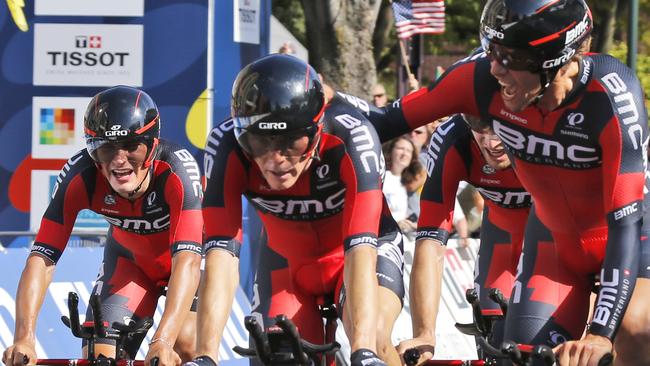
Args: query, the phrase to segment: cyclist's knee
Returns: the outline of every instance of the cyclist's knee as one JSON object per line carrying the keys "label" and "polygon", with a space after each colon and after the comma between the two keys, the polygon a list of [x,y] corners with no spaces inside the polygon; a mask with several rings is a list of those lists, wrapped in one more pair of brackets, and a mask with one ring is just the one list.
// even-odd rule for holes
{"label": "cyclist's knee", "polygon": [[182,361],[182,362],[186,362],[191,361],[194,357],[196,346],[195,337],[179,337],[174,345],[174,351],[178,354]]}

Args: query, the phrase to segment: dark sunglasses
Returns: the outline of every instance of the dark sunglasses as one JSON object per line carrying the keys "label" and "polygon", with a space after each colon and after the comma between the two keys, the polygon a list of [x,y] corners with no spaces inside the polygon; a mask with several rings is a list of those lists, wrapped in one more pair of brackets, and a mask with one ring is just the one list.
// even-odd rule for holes
{"label": "dark sunglasses", "polygon": [[489,41],[484,47],[487,56],[509,70],[518,71],[527,71],[535,73],[539,71],[540,67],[536,57],[535,57],[534,53],[524,50],[515,50],[507,48]]}

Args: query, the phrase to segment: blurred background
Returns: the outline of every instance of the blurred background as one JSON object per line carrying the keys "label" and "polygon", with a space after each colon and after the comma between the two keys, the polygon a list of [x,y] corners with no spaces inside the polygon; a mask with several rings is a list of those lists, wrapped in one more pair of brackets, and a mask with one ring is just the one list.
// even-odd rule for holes
{"label": "blurred background", "polygon": [[[277,52],[290,53],[311,63],[330,86],[382,105],[397,98],[420,86],[433,82],[449,66],[478,47],[478,24],[484,0],[429,1],[438,8],[429,25],[406,29],[414,0],[165,0],[8,0],[0,2],[0,268],[0,352],[13,342],[14,297],[18,278],[61,168],[73,153],[83,147],[83,114],[90,97],[106,87],[122,84],[143,88],[155,99],[161,112],[162,137],[185,145],[203,166],[202,149],[211,127],[228,116],[232,82],[242,66],[266,54]],[[89,211],[81,212],[39,321],[38,356],[71,357],[80,353],[78,343],[59,322],[59,315],[67,313],[65,302],[69,290],[79,293],[85,305],[101,259],[101,247],[108,224],[101,216]],[[610,53],[635,68],[648,97],[650,90],[650,0],[589,0],[595,20],[593,51]],[[248,311],[261,224],[247,204],[244,213],[245,236],[241,264],[241,289],[224,340],[222,360],[236,363],[230,347],[247,342],[241,321]],[[452,239],[448,258],[459,264],[445,274],[445,283],[449,288],[441,316],[452,317],[467,306],[461,294],[472,285],[472,268],[477,242],[457,248]],[[459,200],[470,231],[476,232],[480,226],[481,197],[470,186],[459,189]],[[461,357],[463,352],[470,352],[473,345],[449,332],[450,344],[440,344],[437,354]],[[407,304],[399,326],[410,327]],[[435,125],[421,132],[429,137]],[[428,140],[424,138],[415,151],[420,151]],[[408,337],[409,329],[395,338]]]}

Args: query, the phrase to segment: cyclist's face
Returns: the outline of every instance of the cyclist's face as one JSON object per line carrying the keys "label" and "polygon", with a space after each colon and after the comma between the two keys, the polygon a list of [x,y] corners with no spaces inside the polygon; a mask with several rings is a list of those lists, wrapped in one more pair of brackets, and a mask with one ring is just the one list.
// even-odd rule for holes
{"label": "cyclist's face", "polygon": [[479,132],[479,131],[472,130],[473,135],[480,149],[481,153],[488,165],[497,170],[502,170],[511,166],[511,163],[506,153],[504,144],[491,128],[486,128]]}
{"label": "cyclist's face", "polygon": [[490,72],[498,81],[501,86],[501,96],[506,108],[514,112],[521,111],[534,101],[541,91],[540,76],[537,74],[526,70],[522,64],[524,56],[518,55],[516,51],[500,46],[495,45],[492,51],[488,52],[490,59]]}
{"label": "cyclist's face", "polygon": [[[96,150],[96,158],[103,174],[106,178],[113,189],[119,194],[126,197],[138,187],[138,186],[147,176],[148,169],[143,166],[147,156],[148,149],[144,143],[134,141],[125,143],[107,143],[103,145]],[[138,192],[144,192],[148,183],[145,181]]]}
{"label": "cyclist's face", "polygon": [[262,137],[251,134],[249,139],[250,153],[267,183],[272,190],[284,190],[293,186],[301,175],[308,167],[311,159],[306,157],[308,153],[309,142],[309,138],[306,136],[295,137],[290,140],[275,140],[271,137]]}

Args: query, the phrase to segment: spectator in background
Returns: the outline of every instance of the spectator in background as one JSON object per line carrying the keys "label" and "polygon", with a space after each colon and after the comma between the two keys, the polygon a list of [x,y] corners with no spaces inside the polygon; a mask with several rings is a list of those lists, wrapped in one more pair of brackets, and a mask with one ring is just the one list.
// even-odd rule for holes
{"label": "spectator in background", "polygon": [[417,155],[422,166],[426,166],[426,145],[428,141],[430,136],[428,131],[427,126],[421,126],[409,132],[409,136],[411,140],[415,146]]}
{"label": "spectator in background", "polygon": [[295,55],[297,53],[296,52],[291,42],[292,41],[285,41],[282,46],[278,49],[278,53],[283,54]]}
{"label": "spectator in background", "polygon": [[387,105],[388,101],[385,88],[382,84],[376,84],[372,89],[372,91],[373,103],[376,107],[381,108]]}
{"label": "spectator in background", "polygon": [[407,219],[408,203],[408,196],[406,188],[402,183],[402,174],[406,168],[417,161],[415,153],[416,149],[412,141],[403,135],[384,144],[383,152],[386,160],[386,172],[382,189],[393,217],[401,226],[400,222]]}

